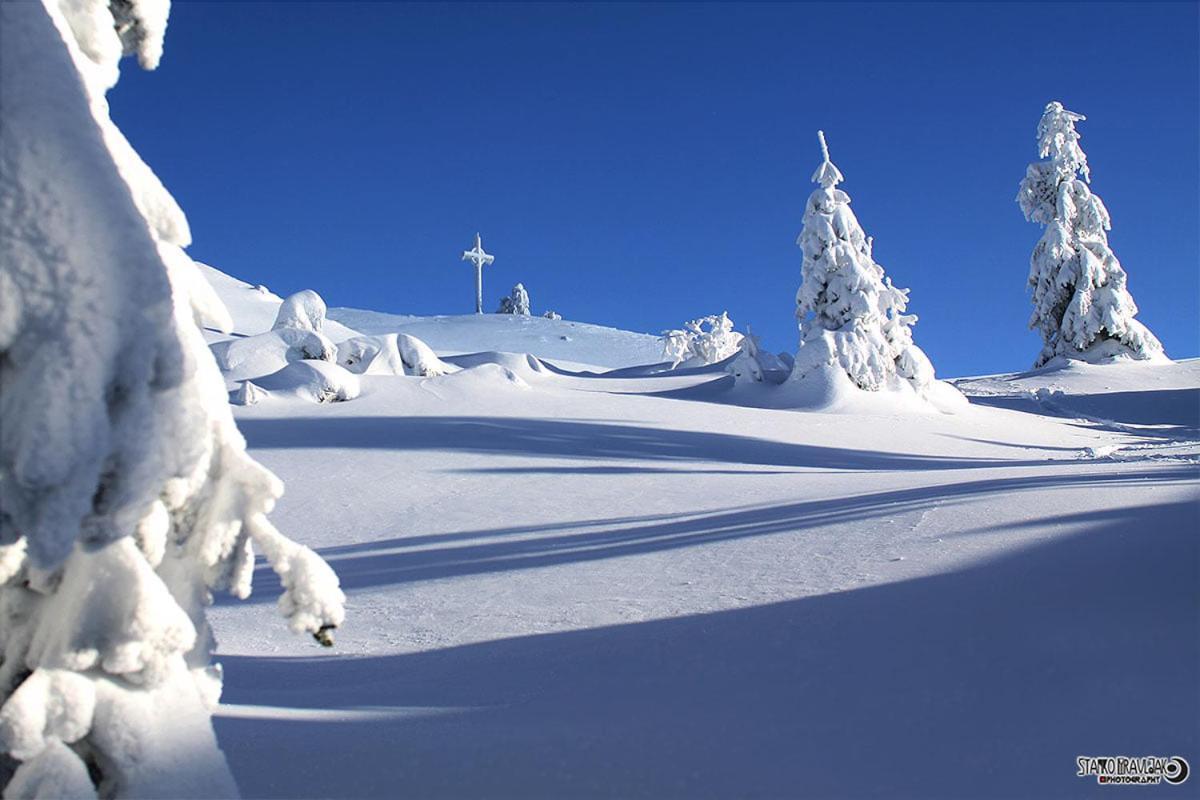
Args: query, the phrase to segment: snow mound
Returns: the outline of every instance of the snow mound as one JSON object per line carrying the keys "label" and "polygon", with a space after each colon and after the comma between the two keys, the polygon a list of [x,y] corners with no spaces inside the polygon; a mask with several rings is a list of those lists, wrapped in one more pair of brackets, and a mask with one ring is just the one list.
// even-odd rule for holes
{"label": "snow mound", "polygon": [[272,326],[272,330],[287,329],[296,329],[321,333],[326,315],[326,304],[317,292],[310,290],[303,290],[289,296],[281,303],[275,320]]}
{"label": "snow mound", "polygon": [[540,360],[528,353],[517,353],[489,351],[455,356],[449,356],[445,360],[463,369],[469,369],[485,365],[498,365],[524,378],[538,378],[546,376],[551,373]]}
{"label": "snow mound", "polygon": [[876,413],[884,411],[899,411],[956,413],[966,408],[969,403],[953,385],[934,379],[933,369],[918,348],[909,348],[907,352],[915,357],[903,373],[885,373],[876,391],[865,392],[849,378],[844,362],[847,353],[859,353],[873,358],[877,351],[871,348],[844,348],[840,339],[847,333],[839,331],[822,331],[809,337],[798,352],[791,377],[778,391],[777,399],[785,397],[799,409],[840,413]]}
{"label": "snow mound", "polygon": [[290,363],[276,372],[256,379],[255,384],[273,394],[296,397],[316,403],[340,402],[355,399],[361,392],[360,381],[356,375],[333,363],[322,361],[303,360]]}
{"label": "snow mound", "polygon": [[337,345],[337,364],[355,374],[387,375],[405,375],[432,377],[455,371],[454,367],[438,358],[429,346],[414,336],[393,333],[376,336],[360,336],[349,339]]}
{"label": "snow mound", "polygon": [[277,372],[289,363],[308,359],[331,362],[335,360],[338,350],[323,334],[298,328],[282,328],[257,335],[222,341],[209,346],[227,381],[240,381],[255,378]]}
{"label": "snow mound", "polygon": [[515,388],[526,390],[532,387],[514,370],[499,363],[485,362],[439,379],[439,384],[474,393],[502,388]]}

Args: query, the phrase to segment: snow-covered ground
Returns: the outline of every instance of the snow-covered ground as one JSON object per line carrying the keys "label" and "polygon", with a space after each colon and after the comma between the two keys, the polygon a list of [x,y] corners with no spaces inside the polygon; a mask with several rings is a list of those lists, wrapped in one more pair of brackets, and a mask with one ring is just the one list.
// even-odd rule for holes
{"label": "snow-covered ground", "polygon": [[[973,403],[962,413],[833,414],[745,406],[718,367],[663,374],[629,368],[606,377],[563,369],[580,363],[620,369],[659,360],[653,338],[570,322],[500,316],[413,318],[337,309],[330,316],[364,334],[401,331],[423,337],[437,352],[468,369],[433,378],[361,375],[361,396],[347,403],[318,404],[275,396],[237,411],[253,455],[286,481],[287,492],[271,517],[281,530],[320,551],[339,573],[348,597],[347,621],[330,653],[271,624],[278,581],[260,569],[250,603],[222,602],[212,614],[225,670],[225,695],[215,725],[238,781],[246,796],[957,796],[1039,796],[1089,793],[1099,787],[1075,776],[1077,754],[1200,754],[1198,482],[1200,458],[1200,362],[1077,368],[958,381]],[[243,335],[269,329],[277,301],[229,280],[216,285],[233,311]]]}

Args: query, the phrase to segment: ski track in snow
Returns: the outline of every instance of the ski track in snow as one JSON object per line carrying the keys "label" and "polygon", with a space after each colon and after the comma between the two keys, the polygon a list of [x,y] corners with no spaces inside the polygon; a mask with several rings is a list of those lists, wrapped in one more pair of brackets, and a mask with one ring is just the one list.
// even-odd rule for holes
{"label": "ski track in snow", "polygon": [[[584,374],[579,364],[644,364],[647,342],[591,325],[466,318],[413,319],[439,354],[500,349],[547,357],[547,341],[566,369],[520,372],[524,388],[479,368],[438,378],[364,377],[362,397],[326,406],[272,398],[238,412],[252,452],[288,483],[274,522],[330,560],[348,594],[348,620],[330,654],[269,624],[279,583],[260,570],[249,603],[219,601],[212,614],[227,678],[217,732],[246,796],[582,797],[761,796],[1014,796],[1088,793],[1075,776],[1074,755],[1088,752],[1197,753],[1197,480],[1200,362],[1185,362],[1148,372],[1137,364],[960,380],[973,405],[963,414],[828,414],[743,406],[711,391],[687,397],[719,376],[627,370],[617,377]],[[335,310],[345,324],[387,319]],[[571,324],[573,358],[553,332]],[[1171,702],[1141,702],[1147,690]]]}

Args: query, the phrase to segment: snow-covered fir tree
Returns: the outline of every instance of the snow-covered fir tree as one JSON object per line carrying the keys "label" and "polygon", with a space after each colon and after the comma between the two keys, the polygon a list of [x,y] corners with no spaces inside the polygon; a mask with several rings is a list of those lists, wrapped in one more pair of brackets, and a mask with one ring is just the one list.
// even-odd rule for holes
{"label": "snow-covered fir tree", "polygon": [[1095,362],[1123,356],[1141,360],[1166,358],[1159,340],[1135,318],[1138,309],[1128,290],[1126,274],[1107,242],[1107,232],[1111,227],[1109,214],[1100,198],[1089,190],[1090,171],[1074,125],[1086,117],[1065,109],[1060,101],[1048,103],[1036,131],[1041,161],[1030,163],[1016,198],[1027,220],[1047,226],[1031,257],[1028,281],[1032,291],[1034,308],[1029,325],[1040,333],[1044,346],[1034,365],[1039,368],[1058,356]]}
{"label": "snow-covered fir tree", "polygon": [[824,369],[841,370],[858,388],[871,391],[897,387],[902,380],[921,393],[934,381],[934,370],[924,353],[912,341],[911,327],[918,317],[905,314],[908,290],[896,288],[872,256],[872,241],[864,233],[850,207],[850,197],[836,186],[845,179],[839,169],[831,162],[823,132],[818,132],[823,159],[811,179],[819,185],[807,201],[802,232],[796,241],[803,253],[801,284],[796,296],[801,338],[792,378],[800,381]]}
{"label": "snow-covered fir tree", "polygon": [[517,283],[513,288],[509,296],[502,297],[498,308],[497,313],[527,316],[531,314],[530,298],[522,283]]}
{"label": "snow-covered fir tree", "polygon": [[229,797],[237,792],[210,725],[222,684],[205,610],[216,590],[245,598],[250,592],[256,548],[279,575],[284,591],[278,606],[292,628],[329,642],[329,630],[342,622],[344,600],[334,573],[314,552],[283,537],[265,517],[283,490],[278,479],[248,456],[229,407],[226,386],[199,327],[230,328],[229,315],[183,248],[191,242],[187,221],[173,199],[109,118],[105,92],[117,82],[121,55],[135,54],[147,69],[157,65],[167,18],[167,0],[47,0],[0,4],[0,96],[4,97],[0,160],[0,463],[0,779],[6,797]]}

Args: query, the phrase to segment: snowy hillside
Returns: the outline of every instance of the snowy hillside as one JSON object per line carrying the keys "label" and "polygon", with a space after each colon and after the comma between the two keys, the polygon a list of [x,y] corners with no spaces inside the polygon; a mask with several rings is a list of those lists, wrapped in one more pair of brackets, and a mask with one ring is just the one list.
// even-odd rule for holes
{"label": "snowy hillside", "polygon": [[[198,267],[224,302],[234,321],[234,327],[231,333],[234,337],[259,334],[270,330],[277,316],[282,299],[264,286],[249,284],[210,266],[198,263]],[[355,331],[332,320],[327,320],[325,333],[335,342],[357,335]],[[222,340],[230,337],[210,330],[205,333],[210,341]]]}
{"label": "snowy hillside", "polygon": [[[1038,796],[1089,793],[1097,785],[1075,777],[1075,756],[1088,753],[1196,753],[1198,628],[1200,363],[1114,365],[960,380],[972,403],[959,414],[884,412],[852,415],[745,406],[721,366],[665,373],[627,368],[608,376],[565,371],[523,354],[564,362],[626,367],[659,360],[654,338],[575,323],[498,316],[411,318],[336,309],[330,316],[364,334],[407,332],[427,341],[453,369],[431,377],[362,374],[360,395],[349,402],[317,403],[276,395],[236,411],[252,453],[288,484],[272,520],[328,559],[347,590],[347,620],[331,653],[268,625],[279,582],[260,569],[250,603],[221,603],[212,613],[226,678],[216,731],[243,793],[248,797],[679,796]],[[267,302],[232,280],[214,282],[245,332],[270,326]]]}
{"label": "snowy hillside", "polygon": [[663,360],[663,347],[659,337],[578,322],[503,314],[420,317],[408,317],[355,309],[335,308],[329,311],[330,318],[365,334],[403,332],[420,338],[440,353],[469,353],[484,350],[527,353],[565,365],[590,366],[609,368],[655,363]]}

